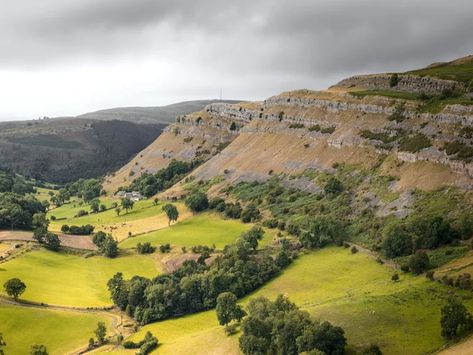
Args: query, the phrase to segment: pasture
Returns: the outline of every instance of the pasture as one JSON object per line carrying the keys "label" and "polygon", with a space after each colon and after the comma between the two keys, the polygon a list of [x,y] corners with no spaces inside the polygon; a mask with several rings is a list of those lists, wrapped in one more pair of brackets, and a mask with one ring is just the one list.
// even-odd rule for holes
{"label": "pasture", "polygon": [[[423,276],[414,277],[408,274],[400,274],[400,282],[390,281],[394,270],[388,266],[379,264],[369,256],[363,253],[351,254],[349,250],[335,247],[331,247],[301,256],[279,276],[252,294],[241,300],[244,305],[251,297],[264,296],[274,299],[278,294],[286,294],[290,299],[317,319],[329,321],[344,328],[351,348],[359,350],[372,343],[377,343],[385,354],[419,354],[432,351],[442,346],[444,342],[440,335],[440,309],[450,289],[437,283],[429,281]],[[213,310],[180,318],[159,322],[145,326],[132,339],[141,339],[148,329],[159,337],[161,344],[159,353],[186,354],[191,349],[200,349],[199,354],[220,353],[222,345],[228,354],[238,353],[237,337],[227,337],[217,321]],[[469,309],[473,311],[473,301],[464,301]]]}
{"label": "pasture", "polygon": [[[168,243],[174,246],[182,247],[183,246],[190,247],[198,245],[204,245],[211,246],[215,244],[216,248],[221,249],[226,245],[234,243],[241,233],[250,229],[252,224],[243,224],[240,220],[224,219],[217,214],[211,213],[202,213],[193,216],[168,228],[163,229],[150,233],[127,239],[120,243],[120,248],[135,248],[137,243],[149,242],[155,246]],[[273,231],[266,231],[262,244],[267,243],[272,240]]]}
{"label": "pasture", "polygon": [[19,297],[25,300],[55,305],[86,307],[99,307],[112,305],[106,285],[107,281],[117,272],[122,272],[127,279],[135,275],[152,277],[160,273],[160,268],[157,254],[147,255],[138,255],[130,253],[125,253],[114,259],[98,256],[87,258],[80,256],[63,253],[57,253],[42,249],[26,253],[14,259],[0,265],[0,285],[10,278],[19,277],[27,286],[27,290]]}
{"label": "pasture", "polygon": [[[81,206],[76,202],[71,202],[49,212],[48,217],[54,216],[60,220],[51,221],[50,230],[56,232],[60,232],[61,226],[65,224],[70,225],[83,225],[90,224],[96,227],[95,231],[101,230],[112,234],[116,239],[121,240],[126,239],[131,232],[134,235],[154,231],[168,226],[168,220],[166,214],[162,210],[163,204],[161,203],[154,205],[152,200],[143,200],[135,203],[134,208],[127,213],[123,210],[118,217],[114,209],[109,209],[103,212],[88,215],[80,217],[74,217],[80,209],[90,212],[90,206],[86,205]],[[178,222],[187,218],[191,215],[182,203],[175,203],[178,209],[180,214]],[[106,198],[100,201],[106,205],[108,209],[114,201]]]}
{"label": "pasture", "polygon": [[96,314],[81,312],[70,310],[66,311],[27,307],[22,307],[0,304],[0,330],[3,334],[4,339],[7,345],[5,348],[5,354],[29,354],[31,345],[38,344],[42,344],[46,346],[49,354],[66,354],[85,347],[89,338],[94,336],[93,331],[96,329],[98,321],[103,321],[110,330],[111,326],[111,318],[103,314]]}

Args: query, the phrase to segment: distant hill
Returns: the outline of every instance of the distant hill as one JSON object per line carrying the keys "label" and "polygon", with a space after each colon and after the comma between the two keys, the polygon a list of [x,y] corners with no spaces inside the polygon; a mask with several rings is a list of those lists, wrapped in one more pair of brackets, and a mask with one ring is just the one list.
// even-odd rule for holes
{"label": "distant hill", "polygon": [[215,102],[235,103],[241,101],[229,100],[198,100],[196,101],[187,101],[164,106],[150,107],[123,107],[101,110],[94,112],[84,114],[76,117],[97,120],[117,120],[128,121],[140,124],[154,124],[158,123],[163,124],[168,124],[175,121],[176,116],[203,110],[205,106]]}
{"label": "distant hill", "polygon": [[57,183],[65,183],[82,178],[97,177],[113,171],[127,163],[137,153],[153,142],[161,133],[164,128],[178,116],[201,110],[208,104],[216,101],[206,100],[184,102],[160,107],[125,107],[98,111],[74,117],[65,117],[26,121],[0,122],[0,166],[25,176]]}

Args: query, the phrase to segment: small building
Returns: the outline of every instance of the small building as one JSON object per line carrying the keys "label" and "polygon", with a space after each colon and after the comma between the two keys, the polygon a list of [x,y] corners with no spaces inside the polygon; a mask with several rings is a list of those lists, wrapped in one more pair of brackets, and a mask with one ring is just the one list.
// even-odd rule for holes
{"label": "small building", "polygon": [[116,193],[116,196],[120,198],[128,198],[133,201],[139,201],[145,199],[145,198],[140,192],[136,191],[129,192],[125,191],[120,191]]}

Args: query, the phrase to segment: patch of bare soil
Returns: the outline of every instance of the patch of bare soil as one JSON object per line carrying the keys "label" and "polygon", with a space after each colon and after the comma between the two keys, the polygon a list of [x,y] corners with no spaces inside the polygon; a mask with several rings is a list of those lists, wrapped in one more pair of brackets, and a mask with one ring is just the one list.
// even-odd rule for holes
{"label": "patch of bare soil", "polygon": [[[95,250],[98,248],[93,244],[91,236],[68,235],[62,234],[57,235],[61,241],[61,245],[67,247],[78,249],[91,250]],[[34,241],[32,232],[24,231],[0,231],[0,241]]]}

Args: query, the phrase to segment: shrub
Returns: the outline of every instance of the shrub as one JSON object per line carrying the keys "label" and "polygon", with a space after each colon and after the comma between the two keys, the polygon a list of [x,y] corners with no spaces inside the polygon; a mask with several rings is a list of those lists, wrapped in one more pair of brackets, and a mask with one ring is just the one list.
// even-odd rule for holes
{"label": "shrub", "polygon": [[356,254],[358,251],[357,247],[355,246],[354,245],[351,249],[351,253],[354,254]]}
{"label": "shrub", "polygon": [[331,134],[335,131],[336,127],[335,126],[331,126],[329,127],[321,128],[320,132],[324,134]]}
{"label": "shrub", "polygon": [[415,254],[410,257],[409,262],[409,268],[414,275],[418,275],[420,274],[424,271],[429,268],[430,264],[428,254],[423,251],[417,251]]}
{"label": "shrub", "polygon": [[388,120],[393,121],[395,121],[399,123],[405,120],[407,118],[404,116],[405,108],[405,102],[401,102],[397,104],[396,105],[393,112],[388,118]]}
{"label": "shrub", "polygon": [[290,128],[294,129],[305,128],[305,125],[300,123],[293,123],[289,125],[289,129]]}
{"label": "shrub", "polygon": [[413,153],[420,151],[422,149],[430,147],[432,145],[431,142],[428,137],[423,134],[420,133],[410,137],[406,137],[402,138],[399,145],[399,149],[402,151],[405,151]]}
{"label": "shrub", "polygon": [[324,188],[325,193],[331,195],[336,195],[342,192],[344,188],[342,183],[336,178],[331,176],[325,185]]}
{"label": "shrub", "polygon": [[198,212],[206,210],[209,206],[209,202],[207,197],[205,193],[198,191],[192,194],[185,200],[185,204],[190,210],[194,212]]}
{"label": "shrub", "polygon": [[317,132],[321,130],[321,129],[320,125],[316,124],[316,125],[311,126],[307,129],[310,131],[315,131]]}
{"label": "shrub", "polygon": [[163,253],[169,253],[171,251],[171,247],[169,243],[161,245],[159,247],[160,252]]}
{"label": "shrub", "polygon": [[396,73],[395,73],[391,75],[390,80],[390,87],[394,87],[398,85],[400,78],[399,80],[399,75]]}
{"label": "shrub", "polygon": [[398,224],[392,224],[385,227],[383,231],[383,236],[382,249],[386,257],[391,258],[408,255],[412,253],[412,241],[411,237],[404,228],[404,227]]}
{"label": "shrub", "polygon": [[157,249],[151,245],[150,242],[146,242],[142,244],[140,243],[137,244],[137,250],[139,254],[148,254],[152,253]]}

